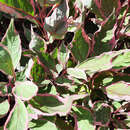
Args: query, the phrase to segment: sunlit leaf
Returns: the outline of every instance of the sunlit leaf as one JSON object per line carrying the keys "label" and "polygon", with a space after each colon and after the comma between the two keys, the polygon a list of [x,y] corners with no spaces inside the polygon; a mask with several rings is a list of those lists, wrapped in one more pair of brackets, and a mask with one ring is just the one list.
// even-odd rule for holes
{"label": "sunlit leaf", "polygon": [[112,61],[113,69],[120,69],[124,67],[129,67],[130,65],[130,51],[127,52],[123,53],[122,53],[118,55],[118,56],[113,58]]}
{"label": "sunlit leaf", "polygon": [[3,39],[2,40],[2,44],[4,44],[8,49],[10,53],[12,60],[14,68],[15,69],[18,64],[20,60],[22,51],[21,46],[21,42],[20,37],[16,32],[14,26],[14,20],[12,19],[5,35]]}
{"label": "sunlit leaf", "polygon": [[42,130],[46,129],[51,130],[58,130],[58,129],[55,124],[49,121],[45,120],[32,120],[29,124],[29,128],[32,130]]}
{"label": "sunlit leaf", "polygon": [[86,77],[85,71],[75,68],[69,68],[68,67],[67,72],[70,76],[80,79],[88,80],[87,79],[87,75]]}
{"label": "sunlit leaf", "polygon": [[130,83],[125,82],[121,81],[110,85],[106,87],[106,92],[108,97],[114,100],[118,101],[127,100],[125,101],[130,101]]}
{"label": "sunlit leaf", "polygon": [[9,110],[10,105],[9,104],[8,100],[4,100],[6,101],[0,102],[0,118],[4,116],[6,113],[7,115],[7,113]]}
{"label": "sunlit leaf", "polygon": [[5,72],[6,74],[11,75],[13,76],[14,74],[14,70],[11,57],[9,52],[5,46],[1,44],[0,45],[0,70]]}
{"label": "sunlit leaf", "polygon": [[25,100],[29,100],[34,96],[37,94],[38,88],[33,82],[29,81],[20,81],[22,82],[18,81],[16,82],[15,83],[15,88],[13,90],[15,95],[19,97],[20,99]]}
{"label": "sunlit leaf", "polygon": [[16,103],[14,107],[10,113],[10,114],[6,122],[4,127],[6,128],[4,129],[13,130],[27,130],[28,118],[28,114],[26,108],[24,104],[21,100],[17,98],[16,101]]}

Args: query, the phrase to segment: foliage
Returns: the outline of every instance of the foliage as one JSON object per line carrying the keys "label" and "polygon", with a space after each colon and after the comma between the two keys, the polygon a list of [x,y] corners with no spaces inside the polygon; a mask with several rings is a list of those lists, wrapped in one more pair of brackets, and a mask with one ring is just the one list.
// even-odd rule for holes
{"label": "foliage", "polygon": [[129,21],[130,11],[130,0],[0,0],[0,84],[0,130],[52,130],[88,130],[130,129],[130,38],[130,25]]}

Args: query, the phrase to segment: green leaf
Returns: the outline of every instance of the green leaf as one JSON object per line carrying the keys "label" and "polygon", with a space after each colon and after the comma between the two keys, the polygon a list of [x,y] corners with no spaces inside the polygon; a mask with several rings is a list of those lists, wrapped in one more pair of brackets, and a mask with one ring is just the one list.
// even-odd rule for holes
{"label": "green leaf", "polygon": [[49,5],[47,6],[51,5],[58,4],[63,0],[46,0],[48,1],[44,0],[38,0],[39,3],[42,8],[45,4],[45,6]]}
{"label": "green leaf", "polygon": [[130,101],[130,83],[124,82],[125,81],[120,81],[118,82],[113,84],[106,87],[106,92],[108,97],[114,100],[118,101],[127,100],[125,101]]}
{"label": "green leaf", "polygon": [[113,10],[117,8],[117,4],[118,2],[117,1],[109,0],[101,0],[103,1],[98,0],[97,1],[93,1],[91,8],[92,8],[92,12],[95,13],[98,18],[102,18],[106,17],[106,18],[111,14]]}
{"label": "green leaf", "polygon": [[93,108],[94,112],[95,125],[104,126],[108,126],[109,122],[110,122],[111,114],[111,107],[109,105],[102,102],[97,102],[95,103]]}
{"label": "green leaf", "polygon": [[89,47],[88,44],[88,42],[87,44],[82,35],[82,31],[80,30],[78,30],[75,35],[75,37],[72,44],[73,44],[73,46],[71,50],[74,56],[77,61],[81,62],[85,60],[86,60],[88,52]]}
{"label": "green leaf", "polygon": [[28,62],[27,67],[25,71],[25,74],[26,78],[30,79],[31,70],[34,63],[33,59],[31,57]]}
{"label": "green leaf", "polygon": [[61,64],[57,64],[56,67],[56,69],[58,73],[59,75],[60,73],[63,69],[63,66]]}
{"label": "green leaf", "polygon": [[69,68],[68,67],[67,72],[70,76],[80,79],[88,80],[87,79],[87,77],[85,71],[81,70],[82,69],[73,68]]}
{"label": "green leaf", "polygon": [[130,51],[126,52],[119,54],[116,58],[115,56],[112,60],[113,69],[120,69],[124,67],[129,67],[130,65]]}
{"label": "green leaf", "polygon": [[107,97],[102,90],[103,89],[97,88],[96,87],[91,91],[90,96],[90,98],[92,102],[98,101],[102,101],[107,100]]}
{"label": "green leaf", "polygon": [[70,52],[64,44],[62,43],[58,52],[58,58],[59,62],[63,67],[64,69],[68,61]]}
{"label": "green leaf", "polygon": [[75,0],[72,0],[68,2],[69,8],[70,6],[69,16],[74,16],[75,12],[74,6]]}
{"label": "green leaf", "polygon": [[61,116],[64,116],[70,112],[72,105],[73,101],[76,100],[84,98],[84,97],[88,95],[74,95],[68,96],[65,98],[59,97],[61,96],[57,96],[50,94],[42,94],[39,96],[35,96],[31,101],[30,99],[30,103],[31,103],[33,107],[37,109],[37,111],[40,110],[39,114],[40,113],[42,115],[46,116],[50,116],[58,114]]}
{"label": "green leaf", "polygon": [[53,85],[52,84],[50,80],[44,80],[44,81],[40,83],[39,88],[39,89],[38,93],[41,94],[46,94],[46,93],[55,95],[59,94],[57,92],[57,88]]}
{"label": "green leaf", "polygon": [[35,58],[33,65],[32,67],[31,65],[31,77],[33,78],[33,82],[39,83],[43,81],[45,77],[45,72],[43,68],[40,64],[38,64],[36,59]]}
{"label": "green leaf", "polygon": [[39,52],[44,51],[44,40],[42,39],[36,34],[35,33],[33,30],[33,28],[31,28],[31,41],[29,45],[30,50],[34,51],[35,52]]}
{"label": "green leaf", "polygon": [[116,101],[115,101],[111,103],[113,104],[112,105],[117,109],[119,109],[121,107],[121,103],[120,103]]}
{"label": "green leaf", "polygon": [[8,93],[7,86],[6,88],[7,83],[5,82],[0,82],[0,95],[3,96]]}
{"label": "green leaf", "polygon": [[[6,5],[11,7],[16,8],[30,14],[30,15],[34,15],[33,7],[32,6],[29,1],[30,0],[0,0],[0,2],[6,4]],[[3,9],[3,11],[4,11],[4,10]]]}
{"label": "green leaf", "polygon": [[52,57],[52,56],[47,53],[41,52],[43,53],[38,53],[38,56],[42,64],[43,64],[50,69],[54,70],[55,71],[56,70],[55,61]]}
{"label": "green leaf", "polygon": [[100,129],[98,130],[109,130],[109,128],[107,127],[99,127]]}
{"label": "green leaf", "polygon": [[113,27],[116,21],[115,12],[114,10],[111,15],[109,17],[106,23],[104,23],[106,24],[102,26],[100,31],[94,36],[95,43],[94,47],[94,51],[93,55],[95,56],[101,54],[101,53],[110,51],[112,47],[110,43],[111,40],[114,36],[114,32],[113,28],[114,29]]}
{"label": "green leaf", "polygon": [[21,81],[16,81],[15,84],[15,86],[13,90],[14,94],[20,98],[20,99],[25,100],[30,100],[31,98],[37,94],[38,88],[33,82],[29,81],[23,81],[19,82]]}
{"label": "green leaf", "polygon": [[84,0],[82,1],[84,6],[88,8],[91,8],[92,4],[92,0]]}
{"label": "green leaf", "polygon": [[2,118],[6,113],[7,115],[7,113],[9,110],[10,106],[8,100],[4,100],[6,101],[0,102],[0,118]]}
{"label": "green leaf", "polygon": [[92,4],[92,0],[76,0],[75,3],[76,7],[77,7],[82,11],[80,12],[84,12],[85,8],[89,8],[88,9],[90,8]]}
{"label": "green leaf", "polygon": [[14,68],[15,69],[19,62],[20,61],[22,49],[21,48],[21,42],[20,37],[15,31],[14,24],[14,20],[12,19],[6,33],[4,38],[2,40],[2,44],[4,44],[8,49],[10,53],[12,60]]}
{"label": "green leaf", "polygon": [[33,120],[30,122],[29,123],[29,128],[32,130],[48,130],[46,129],[51,130],[58,130],[58,129],[55,124],[49,121],[45,120],[39,120],[41,119],[37,120]]}
{"label": "green leaf", "polygon": [[[55,123],[58,128],[58,130],[74,130],[74,127],[72,126],[72,122],[68,121],[68,119],[63,119],[65,118],[63,117],[64,118],[60,117],[56,116],[56,120]],[[69,115],[68,115],[66,116],[65,117],[66,118],[68,118]],[[70,118],[71,118],[71,117],[70,116]]]}
{"label": "green leaf", "polygon": [[127,119],[124,120],[126,121],[124,121],[126,125],[126,127],[127,125],[130,130],[130,116],[128,111],[127,115]]}
{"label": "green leaf", "polygon": [[[88,75],[93,76],[93,74],[99,72],[111,69],[111,68],[116,69],[123,69],[121,68],[130,66],[130,59],[129,57],[130,53],[129,49],[123,49],[125,50],[115,51],[104,53],[100,55],[95,57],[89,58],[85,61],[76,66],[75,68],[80,69],[85,71]],[[119,55],[119,59],[118,57]]]}
{"label": "green leaf", "polygon": [[91,77],[94,73],[99,72],[105,70],[107,70],[111,68],[112,68],[112,66],[110,62],[111,58],[111,56],[109,54],[105,53],[97,57],[89,58],[85,61],[76,66],[77,69],[80,69],[86,71],[86,73],[90,75]]}
{"label": "green leaf", "polygon": [[10,113],[10,115],[9,115],[6,123],[5,128],[9,130],[27,130],[28,116],[27,110],[23,102],[18,98],[16,99],[16,103],[14,107]]}
{"label": "green leaf", "polygon": [[78,128],[76,129],[86,130],[86,128],[89,130],[95,130],[94,122],[93,115],[90,111],[90,110],[84,107],[78,106],[76,107],[72,107],[75,114],[77,118],[77,122],[74,123],[76,123]]}
{"label": "green leaf", "polygon": [[[57,92],[58,90],[60,94],[66,93],[69,92],[65,89],[67,88],[68,90],[73,89],[73,84],[72,86],[73,80],[72,79],[68,79],[68,78],[64,76],[60,76],[56,78],[56,82],[58,86],[63,86],[62,87],[58,87],[57,90]],[[75,88],[75,87],[74,86],[74,88]]]}
{"label": "green leaf", "polygon": [[17,18],[21,18],[25,17],[25,14],[21,13],[15,10],[17,9],[10,7],[5,4],[0,2],[0,11],[3,13],[5,13],[9,15],[9,14],[13,17]]}
{"label": "green leaf", "polygon": [[14,74],[14,70],[11,57],[8,51],[8,50],[4,45],[0,44],[0,70],[5,72],[6,74],[11,75],[13,76]]}
{"label": "green leaf", "polygon": [[68,12],[69,14],[68,10],[69,12],[68,3],[66,0],[63,0],[59,5],[58,7],[54,9],[53,14],[52,12],[51,16],[45,18],[45,24],[44,26],[45,30],[49,32],[54,38],[59,39],[63,39],[65,34],[67,31],[68,24],[67,22]]}
{"label": "green leaf", "polygon": [[27,105],[26,107],[28,114],[28,120],[31,121],[33,119],[38,119],[38,114],[29,106],[31,105]]}
{"label": "green leaf", "polygon": [[121,76],[117,75],[119,76],[110,76],[106,78],[105,78],[101,81],[103,81],[102,84],[103,82],[103,86],[107,86],[112,84],[113,83],[117,83],[115,82],[121,81],[130,82],[130,80],[129,76],[125,75]]}
{"label": "green leaf", "polygon": [[26,65],[25,67],[21,72],[21,70],[17,72],[16,73],[16,81],[25,81],[27,77],[26,76],[25,74],[27,67]]}

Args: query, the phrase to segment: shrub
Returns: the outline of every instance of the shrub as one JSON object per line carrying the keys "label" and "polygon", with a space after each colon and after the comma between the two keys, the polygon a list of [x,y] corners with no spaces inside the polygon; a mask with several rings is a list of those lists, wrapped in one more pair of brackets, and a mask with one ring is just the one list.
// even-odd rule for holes
{"label": "shrub", "polygon": [[0,130],[47,130],[74,130],[99,130],[130,129],[130,46],[130,38],[129,13],[130,0],[37,0],[20,0],[0,0],[0,67]]}

